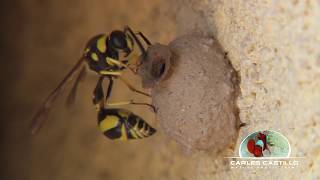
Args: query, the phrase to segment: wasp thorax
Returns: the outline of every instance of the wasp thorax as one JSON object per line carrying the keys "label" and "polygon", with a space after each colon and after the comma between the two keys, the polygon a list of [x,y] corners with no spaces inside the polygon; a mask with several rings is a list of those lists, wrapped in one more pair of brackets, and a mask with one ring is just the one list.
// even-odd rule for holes
{"label": "wasp thorax", "polygon": [[204,150],[212,152],[223,152],[235,143],[238,131],[238,109],[236,105],[236,100],[239,91],[237,74],[226,57],[225,53],[217,41],[211,38],[188,35],[179,38],[170,43],[169,46],[155,45],[148,49],[148,54],[143,64],[141,72],[144,85],[153,87],[152,91],[153,103],[158,110],[157,117],[161,126],[165,133],[184,147],[185,150],[193,151],[198,150]]}

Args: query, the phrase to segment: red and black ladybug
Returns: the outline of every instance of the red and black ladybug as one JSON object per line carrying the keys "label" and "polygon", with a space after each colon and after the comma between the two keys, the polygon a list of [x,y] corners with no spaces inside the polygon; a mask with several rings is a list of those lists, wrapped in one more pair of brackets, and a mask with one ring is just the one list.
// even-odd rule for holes
{"label": "red and black ladybug", "polygon": [[247,142],[247,147],[248,151],[254,155],[256,157],[262,157],[263,155],[263,151],[266,150],[270,151],[267,144],[267,137],[266,133],[262,132],[263,133],[259,132],[255,139],[249,139],[248,144]]}

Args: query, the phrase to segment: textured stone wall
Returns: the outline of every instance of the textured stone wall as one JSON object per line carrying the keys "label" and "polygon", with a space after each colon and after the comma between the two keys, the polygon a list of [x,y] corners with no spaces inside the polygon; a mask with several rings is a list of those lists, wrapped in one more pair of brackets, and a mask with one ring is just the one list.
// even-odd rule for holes
{"label": "textured stone wall", "polygon": [[[6,47],[3,55],[6,63],[2,77],[8,86],[5,102],[6,118],[2,118],[3,149],[2,160],[2,179],[129,179],[204,179],[302,179],[320,179],[320,45],[320,2],[315,0],[305,1],[292,1],[204,0],[152,1],[144,0],[132,1],[128,0],[62,1],[30,1],[26,2],[17,0],[4,4],[5,22],[3,37]],[[208,152],[189,154],[183,153],[180,147],[163,132],[153,114],[144,108],[127,107],[144,118],[158,129],[158,133],[149,139],[124,143],[108,141],[98,130],[95,110],[91,103],[92,90],[97,79],[95,75],[89,74],[85,83],[81,84],[76,106],[70,109],[65,109],[63,97],[58,103],[39,136],[31,137],[27,129],[34,111],[76,61],[79,56],[86,41],[93,35],[121,27],[128,23],[132,28],[143,31],[153,42],[168,43],[178,36],[193,32],[215,37],[226,51],[230,60],[240,76],[241,94],[237,102],[240,110],[240,119],[248,125],[240,129],[237,145],[243,137],[255,130],[274,129],[287,136],[292,148],[292,156],[304,157],[302,166],[297,169],[277,169],[231,170],[223,157],[237,155],[237,147],[226,149],[219,159]],[[122,89],[127,89],[119,82],[112,100],[126,100],[135,95]],[[132,81],[137,81],[136,86],[140,88],[140,78],[125,74]],[[134,97],[139,100],[150,101],[141,97]]]}
{"label": "textured stone wall", "polygon": [[[292,148],[292,156],[304,157],[301,168],[294,170],[235,170],[227,171],[213,170],[214,160],[203,159],[203,163],[199,163],[200,179],[210,179],[226,177],[230,179],[256,178],[297,179],[304,177],[308,179],[319,179],[320,149],[320,58],[320,1],[314,1],[233,1],[221,1],[217,0],[201,1],[190,1],[180,1],[184,6],[180,7],[177,20],[179,33],[185,33],[185,30],[196,31],[215,36],[226,50],[233,65],[240,75],[241,79],[241,95],[238,100],[241,121],[249,124],[241,129],[238,141],[238,145],[247,134],[256,130],[271,129],[281,132],[288,138]],[[192,16],[195,21],[190,23],[188,16]],[[209,175],[212,171],[217,171],[213,176]],[[236,151],[230,154],[237,155]]]}

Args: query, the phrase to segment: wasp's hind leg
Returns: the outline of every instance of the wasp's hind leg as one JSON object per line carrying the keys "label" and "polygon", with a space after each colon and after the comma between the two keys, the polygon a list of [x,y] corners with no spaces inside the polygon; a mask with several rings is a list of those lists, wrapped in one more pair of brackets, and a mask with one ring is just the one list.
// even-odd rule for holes
{"label": "wasp's hind leg", "polygon": [[113,78],[110,76],[108,76],[109,80],[109,86],[108,84],[107,94],[105,100],[107,103],[109,98],[110,98],[113,86]]}
{"label": "wasp's hind leg", "polygon": [[157,111],[157,109],[152,104],[146,103],[141,103],[135,102],[132,100],[128,101],[126,101],[111,103],[106,103],[107,106],[115,106],[130,105],[142,105],[150,107],[153,111],[155,114]]}
{"label": "wasp's hind leg", "polygon": [[151,97],[151,95],[144,92],[138,90],[134,87],[128,82],[124,79],[120,77],[118,78],[132,91],[136,93],[138,93],[148,97]]}
{"label": "wasp's hind leg", "polygon": [[97,106],[97,109],[100,109],[104,107],[104,95],[102,83],[104,79],[104,76],[100,76],[96,86],[93,93],[93,104]]}
{"label": "wasp's hind leg", "polygon": [[140,103],[132,101],[131,100],[131,104],[134,105],[144,105],[148,106],[152,109],[154,113],[157,113],[157,110],[155,106],[151,104],[147,103]]}

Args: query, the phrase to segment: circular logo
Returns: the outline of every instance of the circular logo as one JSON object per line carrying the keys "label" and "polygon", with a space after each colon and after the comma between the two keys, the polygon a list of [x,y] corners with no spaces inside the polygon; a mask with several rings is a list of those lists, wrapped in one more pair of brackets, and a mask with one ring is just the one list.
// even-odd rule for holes
{"label": "circular logo", "polygon": [[268,130],[264,131],[258,131],[250,134],[241,142],[239,150],[239,156],[242,157],[289,157],[291,152],[291,148],[288,140],[285,136],[278,132],[271,130]]}

